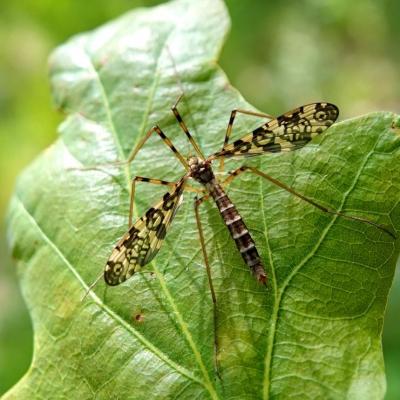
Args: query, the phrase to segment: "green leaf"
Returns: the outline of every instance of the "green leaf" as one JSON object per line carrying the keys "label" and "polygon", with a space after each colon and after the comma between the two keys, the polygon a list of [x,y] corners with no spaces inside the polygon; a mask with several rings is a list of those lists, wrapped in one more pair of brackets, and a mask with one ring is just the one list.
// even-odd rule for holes
{"label": "green leaf", "polygon": [[[67,116],[60,128],[60,139],[44,152],[19,178],[8,216],[10,248],[17,262],[23,293],[32,317],[35,335],[33,364],[25,376],[4,398],[188,399],[325,398],[378,399],[384,397],[385,381],[381,344],[383,316],[398,254],[398,242],[373,226],[325,214],[262,179],[243,174],[228,190],[254,237],[270,278],[267,288],[261,286],[251,277],[213,204],[206,202],[201,213],[218,301],[219,358],[222,380],[216,379],[213,366],[213,328],[212,305],[194,217],[192,194],[187,194],[159,254],[146,269],[154,274],[138,274],[117,288],[99,283],[83,302],[81,298],[102,269],[112,249],[127,228],[130,180],[135,175],[175,180],[185,172],[162,141],[152,137],[129,168],[104,164],[125,159],[151,126],[157,122],[186,157],[191,151],[169,108],[183,91],[184,99],[178,108],[206,155],[220,149],[231,109],[251,108],[231,86],[215,61],[229,25],[224,5],[218,0],[177,0],[157,8],[136,10],[94,31],[75,37],[55,51],[49,65],[55,103]],[[399,117],[382,111],[334,125],[327,133],[297,152],[252,158],[249,162],[325,206],[391,226],[396,231],[400,226],[400,154]],[[161,196],[163,189],[142,184],[138,189],[137,206],[141,213]],[[234,128],[235,137],[261,124],[260,120],[240,116]],[[95,170],[78,169],[98,164]],[[229,170],[239,164],[229,161]]]}

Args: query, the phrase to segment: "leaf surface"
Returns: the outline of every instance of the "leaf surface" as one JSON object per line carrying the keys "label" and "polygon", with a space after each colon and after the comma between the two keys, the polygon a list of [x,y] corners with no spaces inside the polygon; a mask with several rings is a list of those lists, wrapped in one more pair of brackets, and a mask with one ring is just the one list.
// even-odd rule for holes
{"label": "leaf surface", "polygon": [[[105,165],[126,158],[150,127],[157,122],[186,157],[192,152],[169,109],[183,91],[179,110],[206,155],[220,150],[231,109],[251,108],[231,86],[216,63],[229,23],[223,3],[215,0],[196,2],[177,0],[159,7],[134,11],[94,31],[73,38],[55,51],[50,60],[50,75],[56,106],[66,114],[58,139],[19,178],[8,216],[10,248],[17,262],[23,293],[32,316],[35,334],[33,363],[25,376],[4,398],[155,399],[250,399],[327,398],[376,399],[384,397],[385,381],[381,344],[383,316],[399,250],[397,242],[372,226],[327,215],[258,177],[243,175],[232,183],[228,193],[240,211],[257,244],[270,278],[267,288],[260,286],[250,275],[213,204],[206,202],[201,213],[218,302],[219,360],[223,381],[216,379],[213,366],[213,324],[211,300],[194,217],[192,194],[187,193],[157,258],[146,268],[154,274],[139,273],[118,287],[111,288],[100,282],[82,303],[80,299],[102,269],[114,245],[127,228],[130,182],[134,174],[174,181],[185,171],[159,139],[152,137],[130,166]],[[248,162],[326,206],[400,229],[399,117],[382,111],[337,124],[319,138],[295,153],[260,156]],[[136,205],[140,213],[157,201],[165,190],[143,184],[138,189]],[[233,129],[237,137],[260,125],[262,120],[239,117]],[[240,164],[229,161],[228,170]]]}

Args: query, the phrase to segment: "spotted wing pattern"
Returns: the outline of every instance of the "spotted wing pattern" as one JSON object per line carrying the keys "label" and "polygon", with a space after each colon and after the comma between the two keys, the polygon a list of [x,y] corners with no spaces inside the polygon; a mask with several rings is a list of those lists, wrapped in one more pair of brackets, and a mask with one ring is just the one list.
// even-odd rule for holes
{"label": "spotted wing pattern", "polygon": [[308,143],[312,138],[322,133],[337,120],[339,110],[335,105],[328,103],[314,103],[297,108],[278,117],[270,121],[238,140],[228,145],[221,151],[213,155],[212,158],[225,157],[249,156],[267,152],[275,153],[285,151],[292,151],[302,147]]}
{"label": "spotted wing pattern", "polygon": [[142,267],[150,262],[158,252],[165,237],[167,230],[170,225],[183,198],[183,189],[184,183],[182,180],[177,186],[172,193],[166,193],[161,201],[153,207],[147,210],[144,216],[138,219],[116,245],[106,265],[104,273],[104,278],[107,284],[113,286],[120,284],[130,277]]}

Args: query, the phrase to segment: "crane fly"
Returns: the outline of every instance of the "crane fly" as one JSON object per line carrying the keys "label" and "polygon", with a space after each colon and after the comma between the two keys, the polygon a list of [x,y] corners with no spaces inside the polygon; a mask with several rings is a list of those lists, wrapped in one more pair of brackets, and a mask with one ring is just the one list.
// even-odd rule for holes
{"label": "crane fly", "polygon": [[[323,132],[337,120],[338,108],[330,103],[314,103],[296,109],[268,122],[242,138],[229,145],[229,138],[238,109],[232,112],[222,150],[206,158],[188,130],[175,105],[172,110],[185,134],[192,144],[197,155],[186,160],[158,126],[153,127],[146,136],[150,136],[153,132],[157,133],[186,169],[186,173],[174,186],[172,191],[166,193],[161,201],[151,208],[133,224],[129,223],[130,228],[115,247],[105,267],[104,278],[107,284],[113,286],[121,283],[133,275],[137,269],[147,264],[155,257],[182,200],[185,187],[190,178],[200,183],[205,189],[206,194],[195,202],[195,209],[209,196],[213,198],[226,225],[244,260],[258,281],[266,284],[267,277],[255,244],[240,214],[225,192],[224,186],[246,169],[253,172],[261,172],[249,167],[243,167],[234,171],[222,185],[217,181],[212,168],[212,162],[220,158],[235,157],[294,150],[303,146],[315,136]],[[141,177],[135,177],[134,182],[138,181],[164,185],[170,184],[168,182]]]}
{"label": "crane fly", "polygon": [[[214,201],[244,262],[260,284],[267,284],[267,275],[256,245],[239,212],[224,190],[240,173],[249,172],[262,177],[325,212],[372,225],[394,236],[386,227],[370,220],[344,214],[321,205],[310,199],[256,168],[245,165],[230,172],[225,180],[219,181],[211,168],[214,161],[219,161],[221,171],[225,159],[273,153],[294,151],[303,147],[313,138],[323,133],[337,120],[339,112],[337,107],[331,103],[321,102],[301,106],[276,118],[256,112],[237,109],[232,111],[221,150],[206,157],[192,136],[177,109],[179,98],[172,110],[181,128],[186,135],[196,154],[188,158],[183,157],[170,140],[158,126],[151,128],[133,151],[126,162],[130,163],[152,134],[156,133],[169,148],[187,171],[177,182],[173,182],[137,176],[132,181],[129,220],[129,228],[115,246],[106,264],[104,272],[92,285],[89,290],[96,284],[99,278],[103,275],[106,283],[111,286],[119,285],[152,260],[158,252],[170,226],[183,199],[184,190],[197,191],[187,183],[191,178],[202,185],[202,197],[196,197],[194,204],[196,221],[214,309],[214,349],[216,357],[218,350],[217,325],[217,300],[211,277],[211,272],[208,259],[199,211],[200,204],[211,196]],[[136,182],[146,182],[159,185],[170,186],[171,190],[164,194],[163,198],[134,223],[132,222],[135,188]],[[235,118],[238,113],[271,119],[242,138],[230,143],[229,142]],[[218,367],[216,363],[216,370],[218,375]]]}

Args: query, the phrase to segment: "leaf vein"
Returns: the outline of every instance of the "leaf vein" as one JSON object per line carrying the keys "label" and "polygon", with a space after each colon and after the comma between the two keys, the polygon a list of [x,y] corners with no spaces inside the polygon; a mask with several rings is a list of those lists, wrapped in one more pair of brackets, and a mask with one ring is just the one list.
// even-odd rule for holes
{"label": "leaf vein", "polygon": [[[134,329],[125,321],[103,303],[95,293],[92,290],[89,294],[97,305],[122,327],[129,333],[136,337],[149,351],[176,371],[182,375],[207,388],[206,383],[196,377],[187,369],[171,360],[169,357],[158,348],[148,341],[147,339]],[[43,240],[57,255],[72,273],[84,289],[87,290],[88,286],[74,267],[51,239],[47,235],[29,212],[20,198],[16,194],[16,199],[30,222],[38,231]]]}

